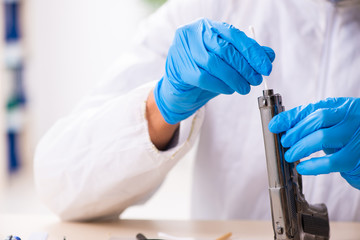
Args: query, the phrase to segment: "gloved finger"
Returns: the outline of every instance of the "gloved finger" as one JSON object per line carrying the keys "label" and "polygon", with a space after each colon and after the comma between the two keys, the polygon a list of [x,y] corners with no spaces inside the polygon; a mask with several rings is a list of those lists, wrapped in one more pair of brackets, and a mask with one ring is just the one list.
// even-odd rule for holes
{"label": "gloved finger", "polygon": [[323,156],[325,157],[311,158],[311,159],[300,162],[296,167],[297,172],[302,175],[312,175],[327,174],[331,172],[330,162],[330,158],[327,156]]}
{"label": "gloved finger", "polygon": [[[300,162],[297,166],[297,170],[299,174],[306,175],[312,175],[325,174],[333,172],[342,172],[350,175],[354,171],[360,171],[357,169],[359,162],[359,158],[360,158],[359,154],[355,155],[349,154],[349,150],[350,151],[354,150],[350,148],[356,147],[356,144],[349,144],[339,151],[333,154],[324,156],[325,157],[314,158],[304,161]],[[350,149],[348,147],[349,145]]]}
{"label": "gloved finger", "polygon": [[[204,34],[204,43],[208,51],[209,52],[213,53],[223,60],[242,75],[245,80],[250,84],[255,86],[261,84],[262,80],[262,76],[253,69],[248,63],[244,57],[232,44],[227,41],[223,39],[218,35],[213,33]],[[235,79],[225,79],[229,81],[233,81]],[[217,70],[222,71],[222,68]]]}
{"label": "gloved finger", "polygon": [[342,148],[346,144],[342,141],[343,139],[338,137],[330,127],[329,129],[321,129],[308,135],[297,142],[289,149],[285,153],[284,158],[285,156],[286,161],[290,162],[294,162],[299,160],[325,148]]}
{"label": "gloved finger", "polygon": [[256,71],[262,75],[266,75],[267,76],[271,73],[272,69],[272,64],[268,56],[265,52],[263,48],[254,40],[246,36],[246,34],[233,26],[225,23],[211,22],[213,28],[212,30],[216,32],[225,40],[229,42],[244,56],[247,61]]}
{"label": "gloved finger", "polygon": [[[170,47],[169,51],[168,56],[176,56],[174,57],[168,57],[166,63],[166,67],[168,71],[173,73],[172,75],[173,81],[179,83],[180,86],[183,82],[191,86],[196,86],[214,93],[223,94],[230,94],[234,93],[234,90],[223,82],[222,80],[213,75],[209,73],[207,69],[210,66],[206,66],[209,58],[210,58],[208,53],[204,45],[198,41],[189,41],[183,36],[186,36],[186,31],[190,31],[192,28],[187,29],[185,28],[179,28],[174,40],[174,44]],[[182,66],[182,71],[178,74],[180,68],[179,65]],[[185,42],[189,45],[183,46],[183,42]],[[179,56],[187,56],[183,57],[179,58]]]}
{"label": "gloved finger", "polygon": [[266,46],[262,46],[262,47],[272,63],[275,59],[276,54],[275,54],[274,50],[269,47]]}
{"label": "gloved finger", "polygon": [[280,133],[288,130],[292,127],[310,114],[318,109],[323,108],[327,108],[331,107],[335,108],[341,106],[346,102],[346,98],[328,98],[313,104],[303,105],[292,109],[287,111],[282,112],[274,117],[269,124],[269,130],[274,133]]}
{"label": "gloved finger", "polygon": [[[216,55],[210,52],[209,52],[207,56],[203,56],[200,58],[196,58],[195,61],[198,66],[206,71],[211,75],[215,77],[231,88],[240,94],[248,94],[250,91],[250,86],[248,82],[234,69]],[[210,81],[205,77],[200,77],[196,86],[210,91],[215,88],[212,81]]]}
{"label": "gloved finger", "polygon": [[[194,65],[199,69],[203,70],[199,76],[196,72],[193,78],[190,78],[188,83],[194,86],[210,91],[219,92],[217,89],[218,84],[223,86],[227,85],[232,91],[227,91],[227,94],[230,94],[236,91],[241,94],[246,94],[250,91],[250,87],[246,80],[234,69],[215,54],[208,51],[203,41],[204,41],[203,31],[198,31],[198,27],[196,28],[180,29],[179,31],[187,32],[189,34],[193,34],[198,35],[198,39],[201,39],[201,41],[187,41],[189,52],[186,51],[187,58],[181,61],[185,62],[190,61],[192,62],[185,65],[190,65],[189,69],[194,68]],[[214,77],[219,81],[210,81],[209,75]],[[209,27],[209,23],[204,20],[201,23],[205,24],[205,27]],[[180,37],[179,41],[179,45],[181,45],[182,40]],[[185,34],[177,34],[177,36],[182,36]],[[203,74],[203,72],[207,72],[209,74]],[[209,34],[209,30],[207,30],[208,33],[204,35]],[[222,80],[223,84],[219,84]],[[229,81],[230,78],[233,81]],[[182,47],[181,50],[184,50]],[[214,86],[214,82],[216,83]]]}
{"label": "gloved finger", "polygon": [[358,128],[354,133],[352,137],[345,147],[333,154],[337,161],[334,161],[333,167],[334,171],[345,172],[351,175],[355,175],[360,176],[360,168],[358,168],[360,163],[360,153],[359,148],[360,132],[360,128]]}
{"label": "gloved finger", "polygon": [[347,112],[340,108],[321,108],[311,113],[286,132],[281,138],[281,142],[284,147],[290,147],[301,139],[310,134],[322,128],[327,128],[337,124],[342,121]]}

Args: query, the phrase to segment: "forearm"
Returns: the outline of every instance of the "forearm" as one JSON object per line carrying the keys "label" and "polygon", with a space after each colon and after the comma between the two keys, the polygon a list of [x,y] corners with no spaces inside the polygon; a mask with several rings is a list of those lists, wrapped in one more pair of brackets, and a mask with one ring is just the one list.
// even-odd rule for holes
{"label": "forearm", "polygon": [[148,123],[149,135],[152,142],[159,150],[163,150],[167,147],[179,125],[179,123],[173,125],[166,122],[160,112],[156,104],[154,97],[153,91],[151,91],[148,97],[146,104],[146,116]]}
{"label": "forearm", "polygon": [[[39,194],[49,207],[64,220],[87,220],[116,215],[131,205],[148,198],[161,183],[169,170],[183,152],[187,152],[190,146],[180,146],[166,152],[155,151],[153,146],[149,139],[144,103],[153,83],[134,90],[122,96],[110,97],[100,104],[81,109],[58,121],[43,138],[37,148],[35,159],[35,180]],[[108,176],[104,180],[104,173]],[[88,99],[89,103],[94,101]],[[183,151],[178,150],[182,147]]]}

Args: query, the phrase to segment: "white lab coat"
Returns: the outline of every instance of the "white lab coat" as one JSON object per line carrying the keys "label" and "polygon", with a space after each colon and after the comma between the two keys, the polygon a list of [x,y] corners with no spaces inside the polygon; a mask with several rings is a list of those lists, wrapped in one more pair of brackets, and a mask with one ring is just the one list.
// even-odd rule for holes
{"label": "white lab coat", "polygon": [[[170,150],[160,152],[150,142],[145,115],[145,102],[150,91],[163,74],[167,52],[177,27],[201,17],[227,22],[247,32],[249,24],[255,26],[258,42],[274,49],[277,55],[271,75],[268,79],[269,85],[283,95],[283,102],[287,109],[328,97],[350,96],[360,98],[360,0],[345,1],[336,7],[326,0],[174,0],[166,4],[143,24],[134,48],[114,65],[108,77],[101,81],[92,94],[86,97],[70,115],[59,120],[42,139],[37,148],[35,159],[35,178],[38,191],[48,206],[64,220],[80,220],[117,215],[130,206],[148,199],[160,185],[169,171],[194,144],[195,138],[200,137],[195,164],[192,197],[192,211],[194,219],[270,219],[267,173],[257,99],[262,93],[262,87],[253,87],[249,95],[218,96],[188,119],[181,122],[179,141]],[[360,221],[360,191],[351,187],[338,173],[313,177],[304,177],[304,191],[309,203],[326,202],[331,220]]]}

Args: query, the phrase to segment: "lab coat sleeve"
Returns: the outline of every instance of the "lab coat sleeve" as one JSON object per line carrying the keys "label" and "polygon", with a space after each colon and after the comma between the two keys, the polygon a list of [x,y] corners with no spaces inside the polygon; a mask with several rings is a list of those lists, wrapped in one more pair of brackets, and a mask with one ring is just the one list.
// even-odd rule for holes
{"label": "lab coat sleeve", "polygon": [[42,139],[36,149],[34,166],[36,186],[40,196],[49,207],[64,220],[87,220],[111,216],[117,216],[125,209],[148,198],[161,184],[168,172],[176,163],[192,146],[200,130],[204,115],[202,108],[195,115],[181,123],[179,141],[177,145],[166,151],[158,151],[151,142],[148,134],[147,123],[145,116],[145,104],[148,94],[162,76],[167,52],[177,27],[201,16],[212,17],[203,13],[206,6],[201,0],[191,1],[181,0],[171,2],[146,21],[140,34],[135,48],[115,63],[107,77],[99,83],[93,92],[82,101],[70,115],[59,120],[47,133]]}

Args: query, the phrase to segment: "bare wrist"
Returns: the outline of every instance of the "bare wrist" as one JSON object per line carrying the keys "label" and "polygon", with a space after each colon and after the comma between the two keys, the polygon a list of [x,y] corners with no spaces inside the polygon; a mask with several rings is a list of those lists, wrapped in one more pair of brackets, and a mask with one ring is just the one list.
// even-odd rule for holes
{"label": "bare wrist", "polygon": [[166,122],[163,117],[155,101],[153,90],[151,90],[146,103],[146,116],[148,123],[149,135],[152,142],[159,150],[165,150],[174,135],[175,131],[176,131],[180,124],[178,123],[173,125]]}

